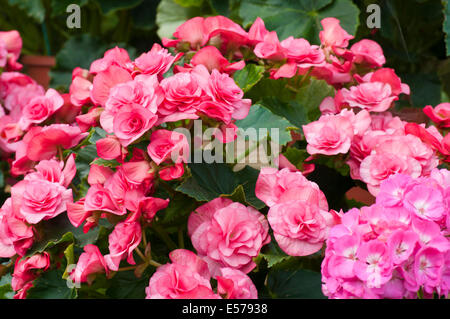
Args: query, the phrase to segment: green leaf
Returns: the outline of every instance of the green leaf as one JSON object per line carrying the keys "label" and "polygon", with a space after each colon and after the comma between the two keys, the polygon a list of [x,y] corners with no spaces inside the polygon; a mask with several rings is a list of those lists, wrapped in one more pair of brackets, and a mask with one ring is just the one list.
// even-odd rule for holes
{"label": "green leaf", "polygon": [[0,188],[3,188],[5,184],[4,183],[4,174],[2,170],[0,170]]}
{"label": "green leaf", "polygon": [[233,77],[235,81],[244,92],[248,91],[263,78],[264,72],[265,71],[264,67],[259,65],[253,64],[247,64],[243,69],[239,70],[234,73]]}
{"label": "green leaf", "polygon": [[43,23],[45,16],[45,9],[43,5],[41,0],[8,0],[9,4],[13,6],[17,6],[21,9],[25,11],[27,15],[35,20],[39,23]]}
{"label": "green leaf", "polygon": [[289,161],[291,163],[297,167],[300,171],[304,171],[303,165],[305,160],[310,156],[307,152],[307,151],[303,149],[299,149],[291,147],[288,147],[284,153],[283,154]]}
{"label": "green leaf", "polygon": [[97,151],[95,143],[94,145],[88,145],[76,152],[77,156],[76,155],[76,160],[77,174],[79,175],[80,179],[86,178],[88,176],[90,168],[90,163],[92,163],[98,156]]}
{"label": "green leaf", "polygon": [[352,35],[356,32],[359,21],[359,9],[349,0],[251,0],[247,0],[242,2],[240,9],[240,15],[243,20],[244,25],[248,25],[254,22],[257,17],[261,17],[264,21],[267,29],[271,31],[276,31],[281,41],[290,36],[307,38],[316,41],[318,40],[318,33],[321,28],[320,20],[326,17],[335,17],[341,20],[341,24],[344,29]]}
{"label": "green leaf", "polygon": [[203,4],[203,0],[173,0],[179,5],[180,5],[184,7],[191,7],[193,6],[198,7],[202,5]]}
{"label": "green leaf", "polygon": [[11,283],[12,278],[11,274],[5,274],[7,275],[3,275],[0,280],[0,299],[12,299],[14,295],[14,291],[12,290]]}
{"label": "green leaf", "polygon": [[72,243],[65,249],[64,254],[66,259],[67,265],[63,275],[62,278],[65,279],[68,277],[69,273],[69,266],[74,264],[74,244]]}
{"label": "green leaf", "polygon": [[146,30],[150,30],[156,27],[156,9],[159,2],[154,0],[144,0],[140,5],[132,9],[131,13],[135,27]]}
{"label": "green leaf", "polygon": [[[264,134],[260,134],[260,130],[262,132],[266,132],[272,137],[272,141],[277,142],[282,145],[284,145],[292,140],[290,130],[295,129],[292,124],[283,117],[274,114],[265,108],[258,105],[253,105],[250,109],[248,116],[245,119],[236,121],[236,125],[244,131],[248,129],[254,129],[256,134],[255,136],[257,141],[261,141],[268,136]],[[278,129],[278,141],[275,140],[271,134],[273,129],[275,130]],[[252,136],[248,136],[246,137],[252,138]],[[263,130],[266,129],[267,131]]]}
{"label": "green leaf", "polygon": [[428,73],[421,73],[417,74],[405,74],[401,76],[402,80],[407,83],[410,87],[411,91],[412,106],[422,108],[428,105],[436,105],[440,103],[441,99],[441,94],[442,86],[438,77],[436,74]]}
{"label": "green leaf", "polygon": [[247,205],[247,203],[244,189],[242,185],[238,185],[237,187],[231,195],[222,195],[221,197],[230,199],[235,202],[238,202],[242,204]]}
{"label": "green leaf", "polygon": [[258,178],[259,174],[259,170],[256,169],[249,166],[245,166],[244,168],[237,172],[236,171],[236,176],[239,184],[243,186],[246,200],[248,204],[259,210],[267,206],[263,202],[256,197],[255,192],[256,182]]}
{"label": "green leaf", "polygon": [[445,37],[446,45],[446,50],[447,56],[450,56],[450,1],[446,0],[443,1],[444,8],[444,12],[445,20],[444,19],[443,29],[446,35]]}
{"label": "green leaf", "polygon": [[143,0],[129,0],[125,1],[121,0],[96,0],[96,1],[99,5],[103,13],[103,14],[107,15],[113,12],[120,10],[125,10],[133,8],[139,5]]}
{"label": "green leaf", "polygon": [[270,268],[286,259],[291,257],[282,251],[273,237],[272,238],[271,242],[267,245],[264,246],[260,254],[267,261],[268,265],[269,269]]}
{"label": "green leaf", "polygon": [[34,244],[28,251],[26,257],[29,257],[35,254],[40,253],[48,249],[53,247],[58,244],[65,242],[73,242],[73,235],[71,231],[76,230],[70,223],[66,214],[63,213],[58,216],[45,222],[40,224],[42,225],[41,232],[42,236],[39,241]]}
{"label": "green leaf", "polygon": [[202,7],[190,7],[186,8],[174,2],[174,0],[162,0],[159,4],[157,9],[156,20],[158,27],[157,35],[161,38],[171,38],[177,27],[189,19],[198,16],[203,16],[203,13],[210,13],[208,12],[203,12]]}
{"label": "green leaf", "polygon": [[267,286],[271,295],[275,298],[286,299],[325,299],[325,298],[321,290],[321,277],[320,273],[302,269],[294,270],[285,270],[277,269],[269,272],[267,280]]}
{"label": "green leaf", "polygon": [[[148,285],[149,281],[148,269],[145,274],[140,278],[136,278],[134,272],[132,271],[117,272],[113,278],[109,280],[111,284],[110,288],[108,288],[107,293],[108,296],[115,299],[144,299],[146,294],[145,293],[145,289]],[[153,267],[149,267],[149,269]]]}
{"label": "green leaf", "polygon": [[198,205],[195,200],[181,193],[177,193],[171,197],[168,207],[163,211],[157,214],[160,219],[161,217],[161,223],[165,225],[168,224],[182,224],[190,213],[195,210]]}
{"label": "green leaf", "polygon": [[98,158],[91,163],[91,164],[95,164],[101,166],[112,168],[114,168],[118,166],[120,166],[120,162],[119,164],[116,160],[107,160],[100,158]]}
{"label": "green leaf", "polygon": [[72,289],[68,287],[68,282],[62,278],[63,273],[59,270],[50,270],[45,272],[34,281],[32,289],[31,287],[27,294],[27,298],[32,299],[73,299],[77,297],[76,289]]}
{"label": "green leaf", "polygon": [[179,186],[176,190],[192,197],[199,201],[210,201],[222,195],[231,195],[238,185],[236,178],[230,167],[228,165],[221,163],[213,163],[209,164],[205,163],[190,163],[189,166],[192,176]]}

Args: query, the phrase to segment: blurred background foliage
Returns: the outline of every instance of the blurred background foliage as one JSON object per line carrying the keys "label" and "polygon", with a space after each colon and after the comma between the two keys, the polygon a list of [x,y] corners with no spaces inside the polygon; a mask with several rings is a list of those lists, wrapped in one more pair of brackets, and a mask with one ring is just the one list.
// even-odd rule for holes
{"label": "blurred background foliage", "polygon": [[[51,71],[52,81],[51,86],[65,90],[70,82],[72,69],[77,66],[87,68],[94,59],[102,56],[105,50],[116,45],[128,49],[132,58],[149,50],[154,42],[160,42],[160,37],[170,37],[176,27],[188,19],[197,16],[224,15],[248,28],[258,15],[263,18],[268,29],[277,31],[281,39],[291,36],[304,37],[317,44],[321,18],[328,16],[338,17],[348,32],[356,35],[355,41],[364,38],[374,39],[383,47],[387,60],[387,67],[393,67],[412,88],[411,105],[417,107],[423,107],[428,104],[435,105],[450,99],[450,41],[446,42],[446,33],[450,34],[450,3],[444,0],[251,0],[47,0],[0,0],[0,30],[18,29],[24,40],[23,55],[54,55],[58,65]],[[65,24],[70,13],[65,12],[67,7],[71,3],[81,6],[81,29],[69,29]],[[368,29],[366,22],[368,17],[367,6],[374,3],[381,7],[381,29]]]}

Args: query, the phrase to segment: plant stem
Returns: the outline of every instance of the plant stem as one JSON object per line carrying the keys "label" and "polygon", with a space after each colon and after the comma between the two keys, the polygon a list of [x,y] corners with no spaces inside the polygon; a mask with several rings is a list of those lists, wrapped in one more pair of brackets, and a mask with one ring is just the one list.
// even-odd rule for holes
{"label": "plant stem", "polygon": [[153,222],[152,227],[158,235],[165,243],[170,250],[174,250],[177,249],[177,246],[169,236],[165,230],[155,223],[154,224]]}
{"label": "plant stem", "polygon": [[156,267],[159,267],[163,265],[153,260],[149,260],[151,261],[148,261],[149,265]]}
{"label": "plant stem", "polygon": [[120,268],[116,271],[118,272],[125,271],[133,270],[135,269],[140,265],[134,265],[136,266],[132,266]]}
{"label": "plant stem", "polygon": [[143,253],[139,250],[140,249],[136,247],[135,252],[136,250],[136,252],[144,262],[147,262],[146,258]]}

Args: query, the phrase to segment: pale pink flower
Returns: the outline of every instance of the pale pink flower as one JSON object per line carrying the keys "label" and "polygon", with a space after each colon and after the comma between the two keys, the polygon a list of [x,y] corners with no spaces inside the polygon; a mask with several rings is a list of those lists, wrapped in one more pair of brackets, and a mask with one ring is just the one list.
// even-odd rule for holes
{"label": "pale pink flower", "polygon": [[366,39],[364,39],[352,45],[351,50],[354,55],[354,62],[360,64],[366,64],[372,68],[377,67],[381,67],[387,62],[384,56],[383,51],[380,45],[374,41]]}
{"label": "pale pink flower", "polygon": [[133,256],[133,252],[139,244],[141,240],[141,232],[142,232],[140,224],[137,222],[129,222],[125,221],[121,222],[115,226],[113,232],[109,236],[109,248],[110,254],[103,256],[109,269],[116,271],[120,268],[119,267],[120,261],[126,257],[127,262],[134,265],[135,263]]}
{"label": "pale pink flower", "polygon": [[221,275],[216,277],[218,284],[217,290],[219,295],[223,296],[225,300],[226,299],[257,299],[258,297],[257,289],[249,277],[244,273],[242,271],[231,268],[221,268],[220,271]]}
{"label": "pale pink flower", "polygon": [[147,151],[151,158],[155,163],[159,165],[166,161],[170,158],[174,163],[185,162],[186,164],[189,154],[189,145],[186,137],[184,134],[172,131],[164,130],[165,129],[160,129],[153,132],[150,138],[150,143],[148,146]]}
{"label": "pale pink flower", "polygon": [[95,274],[104,272],[108,275],[109,271],[107,267],[104,259],[97,246],[90,244],[85,246],[84,247],[84,252],[80,256],[76,265],[76,267],[70,275],[70,278],[76,283],[88,282],[90,285],[92,282]]}
{"label": "pale pink flower", "polygon": [[229,267],[241,270],[245,273],[250,272],[256,265],[252,259],[258,255],[262,246],[270,242],[270,236],[268,236],[269,227],[267,221],[263,215],[251,207],[247,207],[239,203],[233,203],[230,199],[218,198],[210,202],[201,206],[191,213],[188,223],[188,231],[194,247],[200,256],[204,256],[209,263],[210,269],[213,274],[218,272],[218,267]]}

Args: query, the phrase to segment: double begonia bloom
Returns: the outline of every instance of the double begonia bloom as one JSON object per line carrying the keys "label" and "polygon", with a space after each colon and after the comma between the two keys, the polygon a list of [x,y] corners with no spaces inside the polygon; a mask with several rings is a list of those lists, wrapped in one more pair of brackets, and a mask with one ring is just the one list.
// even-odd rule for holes
{"label": "double begonia bloom", "polygon": [[19,214],[30,224],[36,224],[43,220],[51,219],[57,216],[66,210],[66,204],[73,201],[71,189],[67,189],[62,185],[45,180],[32,179],[22,181],[14,185],[11,189],[11,195],[13,208],[18,210]]}
{"label": "double begonia bloom", "polygon": [[220,72],[230,74],[245,67],[245,61],[241,61],[233,63],[230,63],[221,53],[216,47],[212,46],[206,46],[197,51],[190,61],[193,66],[199,65],[203,65],[207,68],[210,73],[212,70],[216,69]]}
{"label": "double begonia bloom", "polygon": [[194,72],[180,72],[161,81],[161,86],[164,91],[164,101],[158,109],[158,114],[160,118],[157,123],[172,122],[184,119],[197,119],[198,117],[196,108],[205,98],[205,93],[200,84],[200,81]]}
{"label": "double begonia bloom", "polygon": [[147,151],[152,160],[158,165],[170,159],[175,163],[187,162],[189,154],[189,145],[186,137],[184,134],[167,130],[161,129],[153,132],[150,138],[150,143],[147,148]]}
{"label": "double begonia bloom", "polygon": [[167,49],[161,47],[159,44],[155,43],[150,51],[146,53],[141,54],[133,63],[135,69],[134,73],[140,73],[150,75],[156,75],[162,78],[162,75],[168,71],[173,64],[175,62],[181,57],[182,53],[180,53],[174,56],[169,53]]}
{"label": "double begonia bloom", "polygon": [[100,117],[100,122],[103,129],[110,133],[114,132],[114,120],[116,116],[122,112],[127,112],[139,106],[154,114],[156,114],[158,108],[164,98],[163,92],[155,75],[151,76],[143,75],[139,75],[133,80],[117,84],[108,91],[108,96],[105,102],[105,108]]}
{"label": "double begonia bloom", "polygon": [[211,273],[214,274],[218,273],[218,268],[225,267],[229,267],[240,270],[246,273],[250,272],[256,265],[252,259],[258,255],[262,246],[270,242],[270,237],[268,234],[269,227],[267,221],[263,215],[252,207],[247,207],[239,203],[232,202],[231,200],[222,198],[217,198],[212,201],[201,206],[191,213],[188,222],[188,232],[194,247],[199,255],[204,258],[209,264]]}
{"label": "double begonia bloom", "polygon": [[108,239],[109,243],[109,249],[110,253],[104,256],[107,265],[110,270],[117,271],[119,268],[120,261],[125,258],[127,259],[127,262],[134,265],[135,263],[133,256],[133,252],[139,244],[141,240],[142,229],[138,222],[130,221],[131,222],[125,221],[117,224],[114,228],[113,232],[109,235]]}
{"label": "double begonia bloom", "polygon": [[126,210],[122,207],[118,203],[109,190],[100,184],[93,184],[89,189],[86,195],[84,205],[84,210],[90,212],[99,211],[103,211],[111,213],[117,215],[122,215],[126,214]]}
{"label": "double begonia bloom", "polygon": [[351,121],[346,117],[338,115],[337,116],[331,115],[322,115],[318,121],[303,126],[303,130],[305,135],[306,141],[308,142],[307,149],[308,153],[312,155],[317,154],[331,155],[346,154],[350,148],[354,134],[354,129]]}
{"label": "double begonia bloom", "polygon": [[34,241],[34,234],[33,227],[27,223],[20,214],[18,214],[13,210],[11,198],[8,198],[0,209],[0,257],[5,258],[11,257],[17,254],[21,256],[25,255],[28,248],[30,248]]}
{"label": "double begonia bloom", "polygon": [[32,124],[38,124],[43,122],[64,105],[64,101],[60,94],[54,89],[49,89],[44,96],[39,96],[35,97],[23,108],[22,112],[22,116],[19,122],[19,124],[24,131]]}
{"label": "double begonia bloom", "polygon": [[239,270],[231,268],[221,268],[220,271],[221,275],[216,277],[218,285],[217,290],[219,295],[223,296],[224,299],[258,299],[258,294],[257,289],[251,280],[246,274]]}
{"label": "double begonia bloom", "polygon": [[382,82],[368,82],[366,83],[362,83],[357,86],[353,86],[349,89],[342,89],[343,102],[347,103],[350,107],[354,107],[364,109],[370,112],[383,112],[389,109],[394,101],[398,100],[397,96],[393,95],[392,89],[390,85]]}
{"label": "double begonia bloom", "polygon": [[169,257],[172,262],[159,267],[149,280],[149,285],[146,289],[146,299],[219,299],[220,297],[214,294],[211,287],[210,280],[210,275],[207,263],[192,252],[184,249],[178,249],[170,252]]}
{"label": "double begonia bloom", "polygon": [[90,284],[92,283],[94,275],[98,273],[102,273],[104,272],[108,275],[109,271],[107,267],[106,263],[98,247],[94,245],[90,244],[85,246],[84,247],[84,252],[80,256],[77,263],[76,267],[70,275],[70,278],[76,283],[80,283],[87,282]]}
{"label": "double begonia bloom", "polygon": [[98,59],[92,62],[90,66],[89,73],[93,74],[97,74],[107,70],[112,66],[117,66],[123,69],[130,71],[134,68],[128,54],[127,50],[121,48],[117,47],[110,49],[105,52],[103,58]]}
{"label": "double begonia bloom", "polygon": [[108,99],[110,95],[110,90],[115,86],[119,84],[128,82],[133,80],[130,72],[114,64],[112,64],[106,69],[98,73],[93,79],[91,93],[90,91],[91,100],[94,104],[104,106]]}
{"label": "double begonia bloom", "polygon": [[26,291],[32,287],[32,281],[36,279],[37,277],[36,271],[40,270],[45,271],[50,267],[50,258],[49,253],[45,252],[41,254],[36,254],[28,258],[24,259],[17,259],[12,277],[11,286],[12,289],[17,292],[14,298],[17,299],[22,299],[26,298]]}

